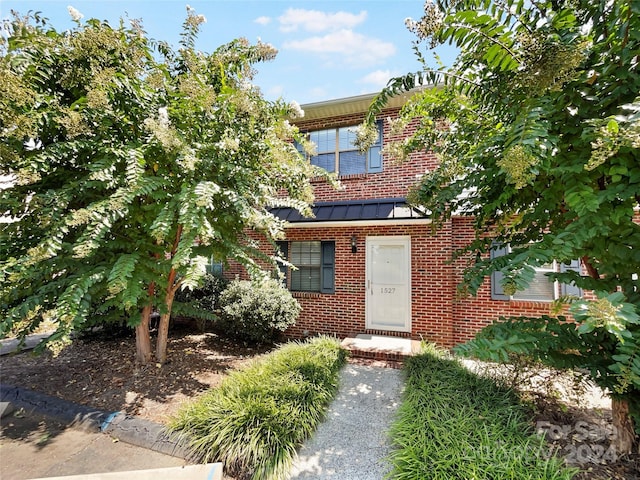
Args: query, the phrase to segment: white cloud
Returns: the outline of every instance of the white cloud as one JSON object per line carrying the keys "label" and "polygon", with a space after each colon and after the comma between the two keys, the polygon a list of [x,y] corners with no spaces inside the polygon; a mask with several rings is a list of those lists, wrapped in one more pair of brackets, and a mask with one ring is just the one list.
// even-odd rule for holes
{"label": "white cloud", "polygon": [[336,55],[333,59],[342,63],[346,63],[354,66],[373,65],[396,53],[396,47],[391,43],[363,35],[349,30],[344,29],[321,36],[310,37],[302,40],[284,42],[283,49],[288,49],[317,54]]}
{"label": "white cloud", "polygon": [[328,97],[328,91],[326,87],[317,86],[310,89],[308,93],[309,93],[310,97],[315,100],[326,100]]}
{"label": "white cloud", "polygon": [[271,97],[280,97],[283,95],[284,91],[284,87],[281,85],[274,85],[270,87],[269,88],[267,94]]}
{"label": "white cloud", "polygon": [[291,32],[296,31],[300,28],[310,32],[315,32],[332,31],[347,28],[352,28],[366,20],[367,16],[367,12],[363,10],[358,15],[347,12],[341,11],[333,13],[326,13],[321,11],[289,8],[277,19],[280,23],[280,30],[284,32]]}
{"label": "white cloud", "polygon": [[254,20],[254,24],[255,23],[262,25],[266,25],[270,23],[272,19],[270,17],[266,16],[260,16]]}
{"label": "white cloud", "polygon": [[388,82],[391,78],[400,75],[396,72],[393,72],[389,70],[377,70],[372,72],[371,72],[359,80],[358,83],[370,85],[376,88],[383,88]]}

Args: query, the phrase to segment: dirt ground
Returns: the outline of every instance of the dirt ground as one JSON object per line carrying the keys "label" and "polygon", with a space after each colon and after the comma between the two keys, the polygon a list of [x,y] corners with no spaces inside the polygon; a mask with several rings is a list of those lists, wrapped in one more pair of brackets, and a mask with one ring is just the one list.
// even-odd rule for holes
{"label": "dirt ground", "polygon": [[105,411],[120,411],[163,424],[185,402],[219,383],[229,369],[235,368],[270,349],[244,346],[211,332],[201,333],[190,323],[176,323],[171,331],[168,347],[168,362],[163,365],[153,363],[145,366],[137,365],[135,359],[135,341],[133,336],[121,336],[117,338],[107,338],[96,334],[78,339],[56,357],[47,352],[38,357],[30,353],[25,353],[0,357],[0,370],[2,383],[26,388]]}
{"label": "dirt ground", "polygon": [[[39,357],[26,353],[0,357],[1,382],[19,386],[106,411],[121,411],[160,423],[166,423],[169,417],[177,411],[181,405],[219,383],[230,369],[238,367],[270,349],[242,346],[213,332],[200,333],[191,323],[178,323],[173,327],[169,342],[169,361],[163,365],[138,366],[134,360],[135,345],[133,336],[108,337],[97,335],[78,339],[57,357],[46,353]],[[539,400],[536,404],[535,430],[546,435],[550,450],[564,457],[567,462],[582,469],[574,480],[640,480],[640,455],[621,456],[611,447],[612,431],[610,410],[571,398],[557,398],[552,401]]]}
{"label": "dirt ground", "polygon": [[542,405],[535,418],[534,430],[546,437],[549,452],[564,458],[566,463],[581,470],[572,480],[640,480],[640,454],[622,456],[617,452],[613,443],[615,436],[615,430],[612,424],[611,410],[607,408],[581,406],[576,404],[554,400]]}

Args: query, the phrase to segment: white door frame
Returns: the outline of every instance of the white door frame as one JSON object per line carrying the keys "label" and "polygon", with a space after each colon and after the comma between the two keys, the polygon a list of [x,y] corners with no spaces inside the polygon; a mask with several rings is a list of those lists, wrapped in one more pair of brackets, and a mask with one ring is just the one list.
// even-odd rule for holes
{"label": "white door frame", "polygon": [[[365,305],[366,329],[383,330],[399,332],[411,332],[411,236],[366,236],[366,243],[365,267],[366,295]],[[373,262],[374,247],[380,245],[400,245],[405,247],[405,255],[399,268],[396,272],[401,274],[402,278],[394,278],[388,277],[388,283],[371,277],[374,273]],[[385,301],[381,304],[389,307],[391,312],[393,309],[393,302],[386,304],[387,299],[395,302],[395,310],[402,318],[398,318],[394,313],[394,318],[389,318],[385,321],[380,318],[376,318],[378,314],[389,317],[388,312],[379,311],[381,298],[374,299],[373,295],[385,295]]]}

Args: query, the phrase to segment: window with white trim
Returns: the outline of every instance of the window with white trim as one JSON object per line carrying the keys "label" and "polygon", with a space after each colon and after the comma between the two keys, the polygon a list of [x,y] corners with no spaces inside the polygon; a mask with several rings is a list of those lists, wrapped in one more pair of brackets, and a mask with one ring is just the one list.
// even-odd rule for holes
{"label": "window with white trim", "polygon": [[341,176],[366,173],[377,173],[383,171],[383,165],[381,152],[382,146],[382,121],[377,121],[378,138],[366,153],[361,153],[355,144],[356,136],[355,129],[356,125],[312,131],[307,133],[308,139],[316,145],[316,155],[309,156],[309,160],[312,164],[320,167],[330,172],[335,172]]}
{"label": "window with white trim", "polygon": [[280,255],[297,268],[293,269],[281,265],[281,272],[285,282],[288,283],[291,291],[334,293],[335,261],[335,241],[290,241],[277,242]]}
{"label": "window with white trim", "polygon": [[[570,296],[582,297],[582,290],[574,284],[560,284],[549,277],[547,274],[554,272],[563,272],[568,270],[581,271],[580,261],[576,260],[567,265],[555,261],[539,266],[534,266],[535,273],[527,288],[516,291],[513,295],[509,295],[504,292],[502,285],[502,280],[505,276],[499,271],[492,272],[491,281],[491,296],[493,300],[507,300],[526,301],[549,302],[557,299],[561,296],[572,295]],[[491,251],[491,259],[508,254],[511,250],[510,246],[494,248]]]}
{"label": "window with white trim", "polygon": [[545,264],[541,266],[534,267],[535,273],[533,278],[526,289],[517,291],[510,297],[515,300],[542,301],[550,301],[557,298],[557,282],[551,281],[549,277],[545,274],[552,272],[556,272],[557,266],[555,260],[554,262]]}
{"label": "window with white trim", "polygon": [[222,262],[217,260],[213,257],[209,257],[209,261],[205,266],[207,274],[208,273],[217,276],[221,277],[223,273],[223,264]]}

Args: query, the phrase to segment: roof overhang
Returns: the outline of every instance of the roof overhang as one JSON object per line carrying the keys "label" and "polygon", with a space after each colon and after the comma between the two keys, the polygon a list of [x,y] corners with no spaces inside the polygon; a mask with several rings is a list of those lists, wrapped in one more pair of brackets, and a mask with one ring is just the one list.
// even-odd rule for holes
{"label": "roof overhang", "polygon": [[[304,117],[298,121],[305,121],[361,113],[366,112],[369,108],[377,93],[367,94],[307,104],[301,106],[305,113]],[[423,88],[418,88],[405,93],[399,94],[389,99],[385,108],[400,108],[414,95],[418,92],[423,90]]]}
{"label": "roof overhang", "polygon": [[431,223],[427,213],[408,204],[405,198],[388,198],[384,199],[356,200],[337,202],[320,202],[312,206],[313,217],[303,217],[297,210],[287,207],[275,207],[270,209],[271,213],[287,223],[287,228],[317,228],[355,226],[390,225],[403,225],[414,222]]}

